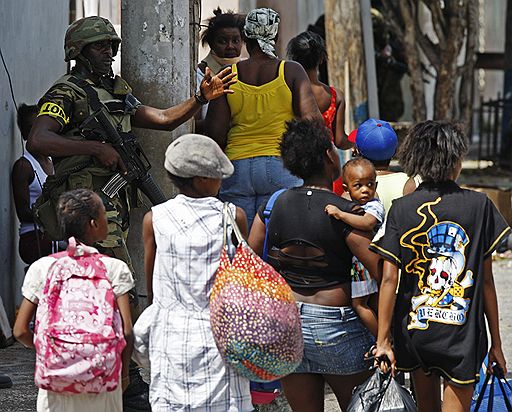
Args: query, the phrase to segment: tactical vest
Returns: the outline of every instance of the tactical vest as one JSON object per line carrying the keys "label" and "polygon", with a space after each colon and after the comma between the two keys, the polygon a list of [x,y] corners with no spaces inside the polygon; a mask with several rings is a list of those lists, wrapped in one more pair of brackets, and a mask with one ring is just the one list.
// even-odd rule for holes
{"label": "tactical vest", "polygon": [[[43,192],[33,206],[34,218],[52,240],[63,240],[63,235],[57,221],[56,208],[59,197],[63,192],[80,188],[90,189],[98,193],[106,206],[109,225],[113,223],[123,231],[128,228],[128,201],[124,189],[116,198],[108,199],[102,195],[101,189],[104,185],[116,172],[102,166],[94,156],[80,155],[59,158],[54,160],[55,174],[48,177],[43,187]],[[101,87],[97,87],[91,84],[98,95],[99,100],[108,110],[113,125],[121,128],[120,132],[131,132],[130,116],[134,114],[140,103],[131,94],[131,88],[121,77],[115,76],[113,94]],[[60,135],[66,138],[77,140],[87,140],[87,136],[81,136],[79,125],[93,113],[86,90],[78,86],[72,75],[68,74],[56,81],[54,85],[65,84],[74,90],[81,97],[73,101],[73,111],[70,117],[70,122]],[[121,245],[123,240],[116,238],[103,246],[107,247],[115,247]]]}
{"label": "tactical vest", "polygon": [[[96,92],[100,101],[107,109],[111,117],[112,123],[120,128],[122,132],[131,132],[131,123],[130,118],[135,112],[140,103],[135,100],[138,104],[128,106],[125,102],[126,97],[131,94],[132,90],[126,81],[117,75],[114,81],[113,94],[102,87],[95,86],[92,82],[88,82]],[[87,138],[81,135],[78,127],[93,111],[86,93],[73,79],[80,79],[70,73],[63,76],[55,82],[53,86],[61,84],[67,85],[71,88],[81,97],[73,102],[73,111],[70,117],[70,123],[71,127],[65,128],[61,136],[76,140],[87,140]],[[92,156],[81,155],[79,156],[70,156],[56,159],[55,164],[55,175],[72,174],[75,169],[86,170],[94,176],[112,176],[115,172],[105,168]],[[82,185],[71,184],[68,190],[82,186]],[[92,189],[98,189],[94,186],[86,185],[82,187],[86,187]],[[80,166],[89,163],[89,165],[80,169]]]}

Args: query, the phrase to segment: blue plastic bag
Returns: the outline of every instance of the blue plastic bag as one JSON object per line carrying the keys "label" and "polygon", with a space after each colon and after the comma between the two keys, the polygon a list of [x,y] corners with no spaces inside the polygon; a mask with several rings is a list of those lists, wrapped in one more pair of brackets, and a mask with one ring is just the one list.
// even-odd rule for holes
{"label": "blue plastic bag", "polygon": [[471,405],[471,412],[512,412],[512,386],[503,375],[503,373],[499,370],[494,369],[495,375],[487,374],[485,380],[478,395],[474,396]]}

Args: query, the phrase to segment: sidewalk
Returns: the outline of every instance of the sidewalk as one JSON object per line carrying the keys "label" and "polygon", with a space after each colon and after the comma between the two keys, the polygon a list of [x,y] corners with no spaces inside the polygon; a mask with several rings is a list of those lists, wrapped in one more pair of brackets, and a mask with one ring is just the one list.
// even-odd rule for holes
{"label": "sidewalk", "polygon": [[[9,375],[13,381],[13,387],[9,389],[0,389],[0,411],[7,412],[31,412],[36,410],[37,388],[33,384],[34,362],[34,352],[24,348],[17,342],[15,345],[0,350],[0,371]],[[512,258],[501,259],[497,258],[493,265],[500,312],[500,324],[503,347],[508,364],[509,371],[508,376],[512,378],[512,298],[512,279],[509,275],[512,271]],[[272,405],[259,408],[260,411],[269,412],[290,412],[291,410],[282,396]],[[340,412],[335,397],[328,389],[326,393],[325,412]]]}

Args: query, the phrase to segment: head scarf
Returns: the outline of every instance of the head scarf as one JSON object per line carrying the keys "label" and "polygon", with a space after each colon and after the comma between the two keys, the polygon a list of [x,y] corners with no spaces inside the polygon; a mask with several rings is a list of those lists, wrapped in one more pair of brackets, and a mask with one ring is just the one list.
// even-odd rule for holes
{"label": "head scarf", "polygon": [[247,38],[257,40],[258,43],[262,51],[266,54],[277,59],[275,52],[275,39],[277,35],[280,18],[278,13],[269,8],[258,8],[249,12],[245,20],[244,33]]}

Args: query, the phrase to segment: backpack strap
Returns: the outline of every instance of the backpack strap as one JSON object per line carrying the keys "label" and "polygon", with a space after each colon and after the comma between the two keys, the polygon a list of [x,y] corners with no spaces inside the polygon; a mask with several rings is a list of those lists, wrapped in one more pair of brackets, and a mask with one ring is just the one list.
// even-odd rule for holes
{"label": "backpack strap", "polygon": [[288,189],[280,189],[272,194],[267,203],[263,212],[264,221],[265,227],[265,237],[263,249],[262,254],[262,258],[265,262],[267,260],[268,252],[267,248],[268,236],[268,226],[271,214],[274,204],[277,199],[283,192]]}

